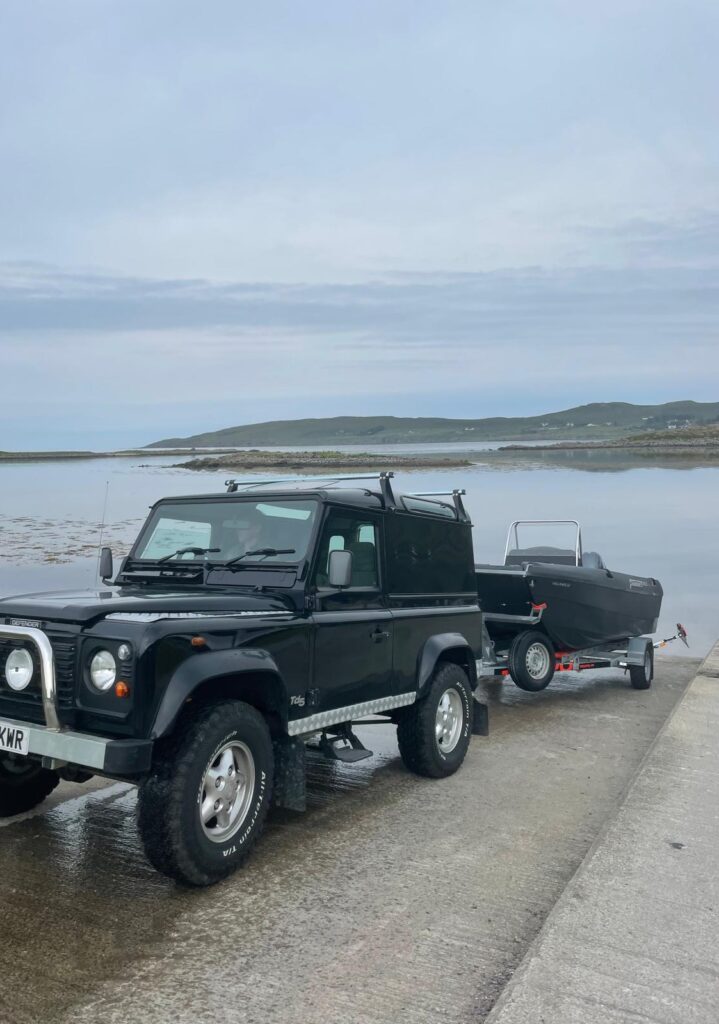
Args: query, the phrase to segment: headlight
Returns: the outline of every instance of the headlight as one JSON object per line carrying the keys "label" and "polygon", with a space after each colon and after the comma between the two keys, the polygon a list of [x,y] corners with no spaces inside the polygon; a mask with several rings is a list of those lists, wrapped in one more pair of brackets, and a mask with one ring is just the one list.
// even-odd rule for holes
{"label": "headlight", "polygon": [[116,677],[116,662],[111,652],[104,650],[100,650],[93,657],[90,663],[89,675],[93,685],[100,691],[107,691],[114,684]]}
{"label": "headlight", "polygon": [[20,691],[26,688],[32,679],[34,668],[31,654],[25,649],[16,647],[7,658],[5,669],[5,677],[8,684],[14,691]]}

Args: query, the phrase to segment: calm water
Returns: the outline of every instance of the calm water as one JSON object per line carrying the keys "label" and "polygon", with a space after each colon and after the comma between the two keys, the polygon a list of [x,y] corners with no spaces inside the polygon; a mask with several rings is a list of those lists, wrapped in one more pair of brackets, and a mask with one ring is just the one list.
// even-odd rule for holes
{"label": "calm water", "polygon": [[[497,468],[479,465],[463,469],[397,473],[397,488],[416,492],[461,486],[467,489],[466,503],[473,518],[476,561],[498,561],[502,557],[507,526],[512,519],[572,518],[581,521],[585,548],[600,552],[611,569],[660,578],[665,592],[660,632],[669,636],[679,620],[689,629],[692,654],[704,655],[719,634],[719,617],[714,593],[719,577],[716,507],[719,496],[719,469],[627,468],[620,464],[590,471],[573,468]],[[0,594],[93,584],[106,481],[109,489],[105,539],[118,553],[127,549],[151,502],[164,495],[219,491],[228,473],[201,473],[169,467],[176,457],[160,457],[143,467],[141,458],[59,463],[0,465]],[[377,465],[391,469],[390,448],[383,448]],[[418,446],[397,446],[397,450],[429,450]],[[472,446],[481,460],[481,450],[495,445]],[[469,445],[443,447],[468,451]],[[675,643],[673,653],[685,650]]]}

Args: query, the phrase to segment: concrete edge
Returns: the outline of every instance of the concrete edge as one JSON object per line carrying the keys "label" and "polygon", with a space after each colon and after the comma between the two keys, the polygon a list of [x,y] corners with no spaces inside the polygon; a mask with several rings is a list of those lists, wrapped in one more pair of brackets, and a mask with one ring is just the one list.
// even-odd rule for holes
{"label": "concrete edge", "polygon": [[520,963],[498,997],[485,1020],[485,1024],[499,1024],[500,1016],[525,985],[529,971],[555,922],[572,898],[572,892],[590,868],[598,850],[602,848],[620,813],[626,804],[654,753],[697,680],[707,678],[715,682],[719,679],[719,640],[699,664],[697,670],[645,753],[635,772],[623,792],[614,810],[604,822],[600,831],[574,873],[567,882],[563,890],[545,919],[539,931],[525,952]]}

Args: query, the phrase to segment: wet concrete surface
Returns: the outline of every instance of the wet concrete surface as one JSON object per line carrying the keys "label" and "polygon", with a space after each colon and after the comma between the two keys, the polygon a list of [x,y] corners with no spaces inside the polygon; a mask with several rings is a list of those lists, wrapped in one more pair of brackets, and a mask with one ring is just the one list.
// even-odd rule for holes
{"label": "wet concrete surface", "polygon": [[672,657],[659,660],[654,689],[634,692],[620,671],[561,675],[544,694],[524,694],[508,683],[489,683],[491,736],[474,739],[465,765],[452,779],[437,781],[413,777],[402,767],[391,726],[370,726],[359,731],[378,756],[353,766],[311,760],[309,809],[304,815],[275,811],[248,867],[209,891],[185,892],[152,871],[143,858],[134,821],[135,791],[122,784],[63,785],[38,811],[0,826],[0,894],[4,921],[0,936],[0,1020],[5,1024],[68,1024],[226,1021],[293,1024],[310,1020],[362,1024],[478,1021],[486,1015],[608,817],[613,813],[647,750],[695,671],[696,661]]}
{"label": "wet concrete surface", "polygon": [[638,1024],[717,1024],[719,1013],[719,878],[716,868],[719,843],[719,685],[719,642],[700,668],[681,701],[652,746],[619,809],[567,886],[491,1014],[491,1024]]}

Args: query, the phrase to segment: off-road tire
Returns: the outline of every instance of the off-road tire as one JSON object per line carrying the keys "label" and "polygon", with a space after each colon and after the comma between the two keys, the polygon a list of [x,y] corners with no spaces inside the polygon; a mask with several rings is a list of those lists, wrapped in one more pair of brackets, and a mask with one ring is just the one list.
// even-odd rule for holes
{"label": "off-road tire", "polygon": [[[230,700],[211,705],[194,714],[187,713],[181,718],[172,735],[158,747],[151,774],[140,785],[138,800],[138,825],[147,858],[157,870],[178,882],[195,887],[211,885],[230,875],[244,863],[261,832],[270,805],[274,764],[272,742],[266,721],[256,709],[246,703]],[[223,842],[213,842],[204,832],[199,810],[205,773],[223,746],[235,740],[243,744],[250,750],[254,763],[254,784],[250,805],[237,832]]]}
{"label": "off-road tire", "polygon": [[654,646],[648,643],[646,651],[645,662],[641,666],[629,665],[629,673],[631,686],[636,690],[645,690],[651,688],[654,674]]}
{"label": "off-road tire", "polygon": [[[445,662],[439,665],[435,671],[427,694],[404,712],[399,720],[397,730],[399,750],[406,767],[415,774],[432,778],[441,778],[453,774],[463,762],[471,739],[474,713],[474,699],[466,672],[455,663]],[[462,711],[461,731],[456,745],[448,753],[442,750],[436,736],[437,716],[440,702],[448,690],[454,690],[459,695]]]}
{"label": "off-road tire", "polygon": [[60,781],[57,772],[44,768],[35,762],[10,756],[0,757],[0,817],[6,817],[29,811],[41,803],[56,788]]}
{"label": "off-road tire", "polygon": [[[509,649],[508,666],[511,677],[518,687],[529,692],[538,692],[546,688],[552,680],[555,670],[556,657],[552,642],[545,634],[534,630],[527,630],[515,636]],[[530,670],[528,659],[537,646],[543,649],[544,653],[542,660],[546,661],[546,669],[538,677],[535,672]]]}

